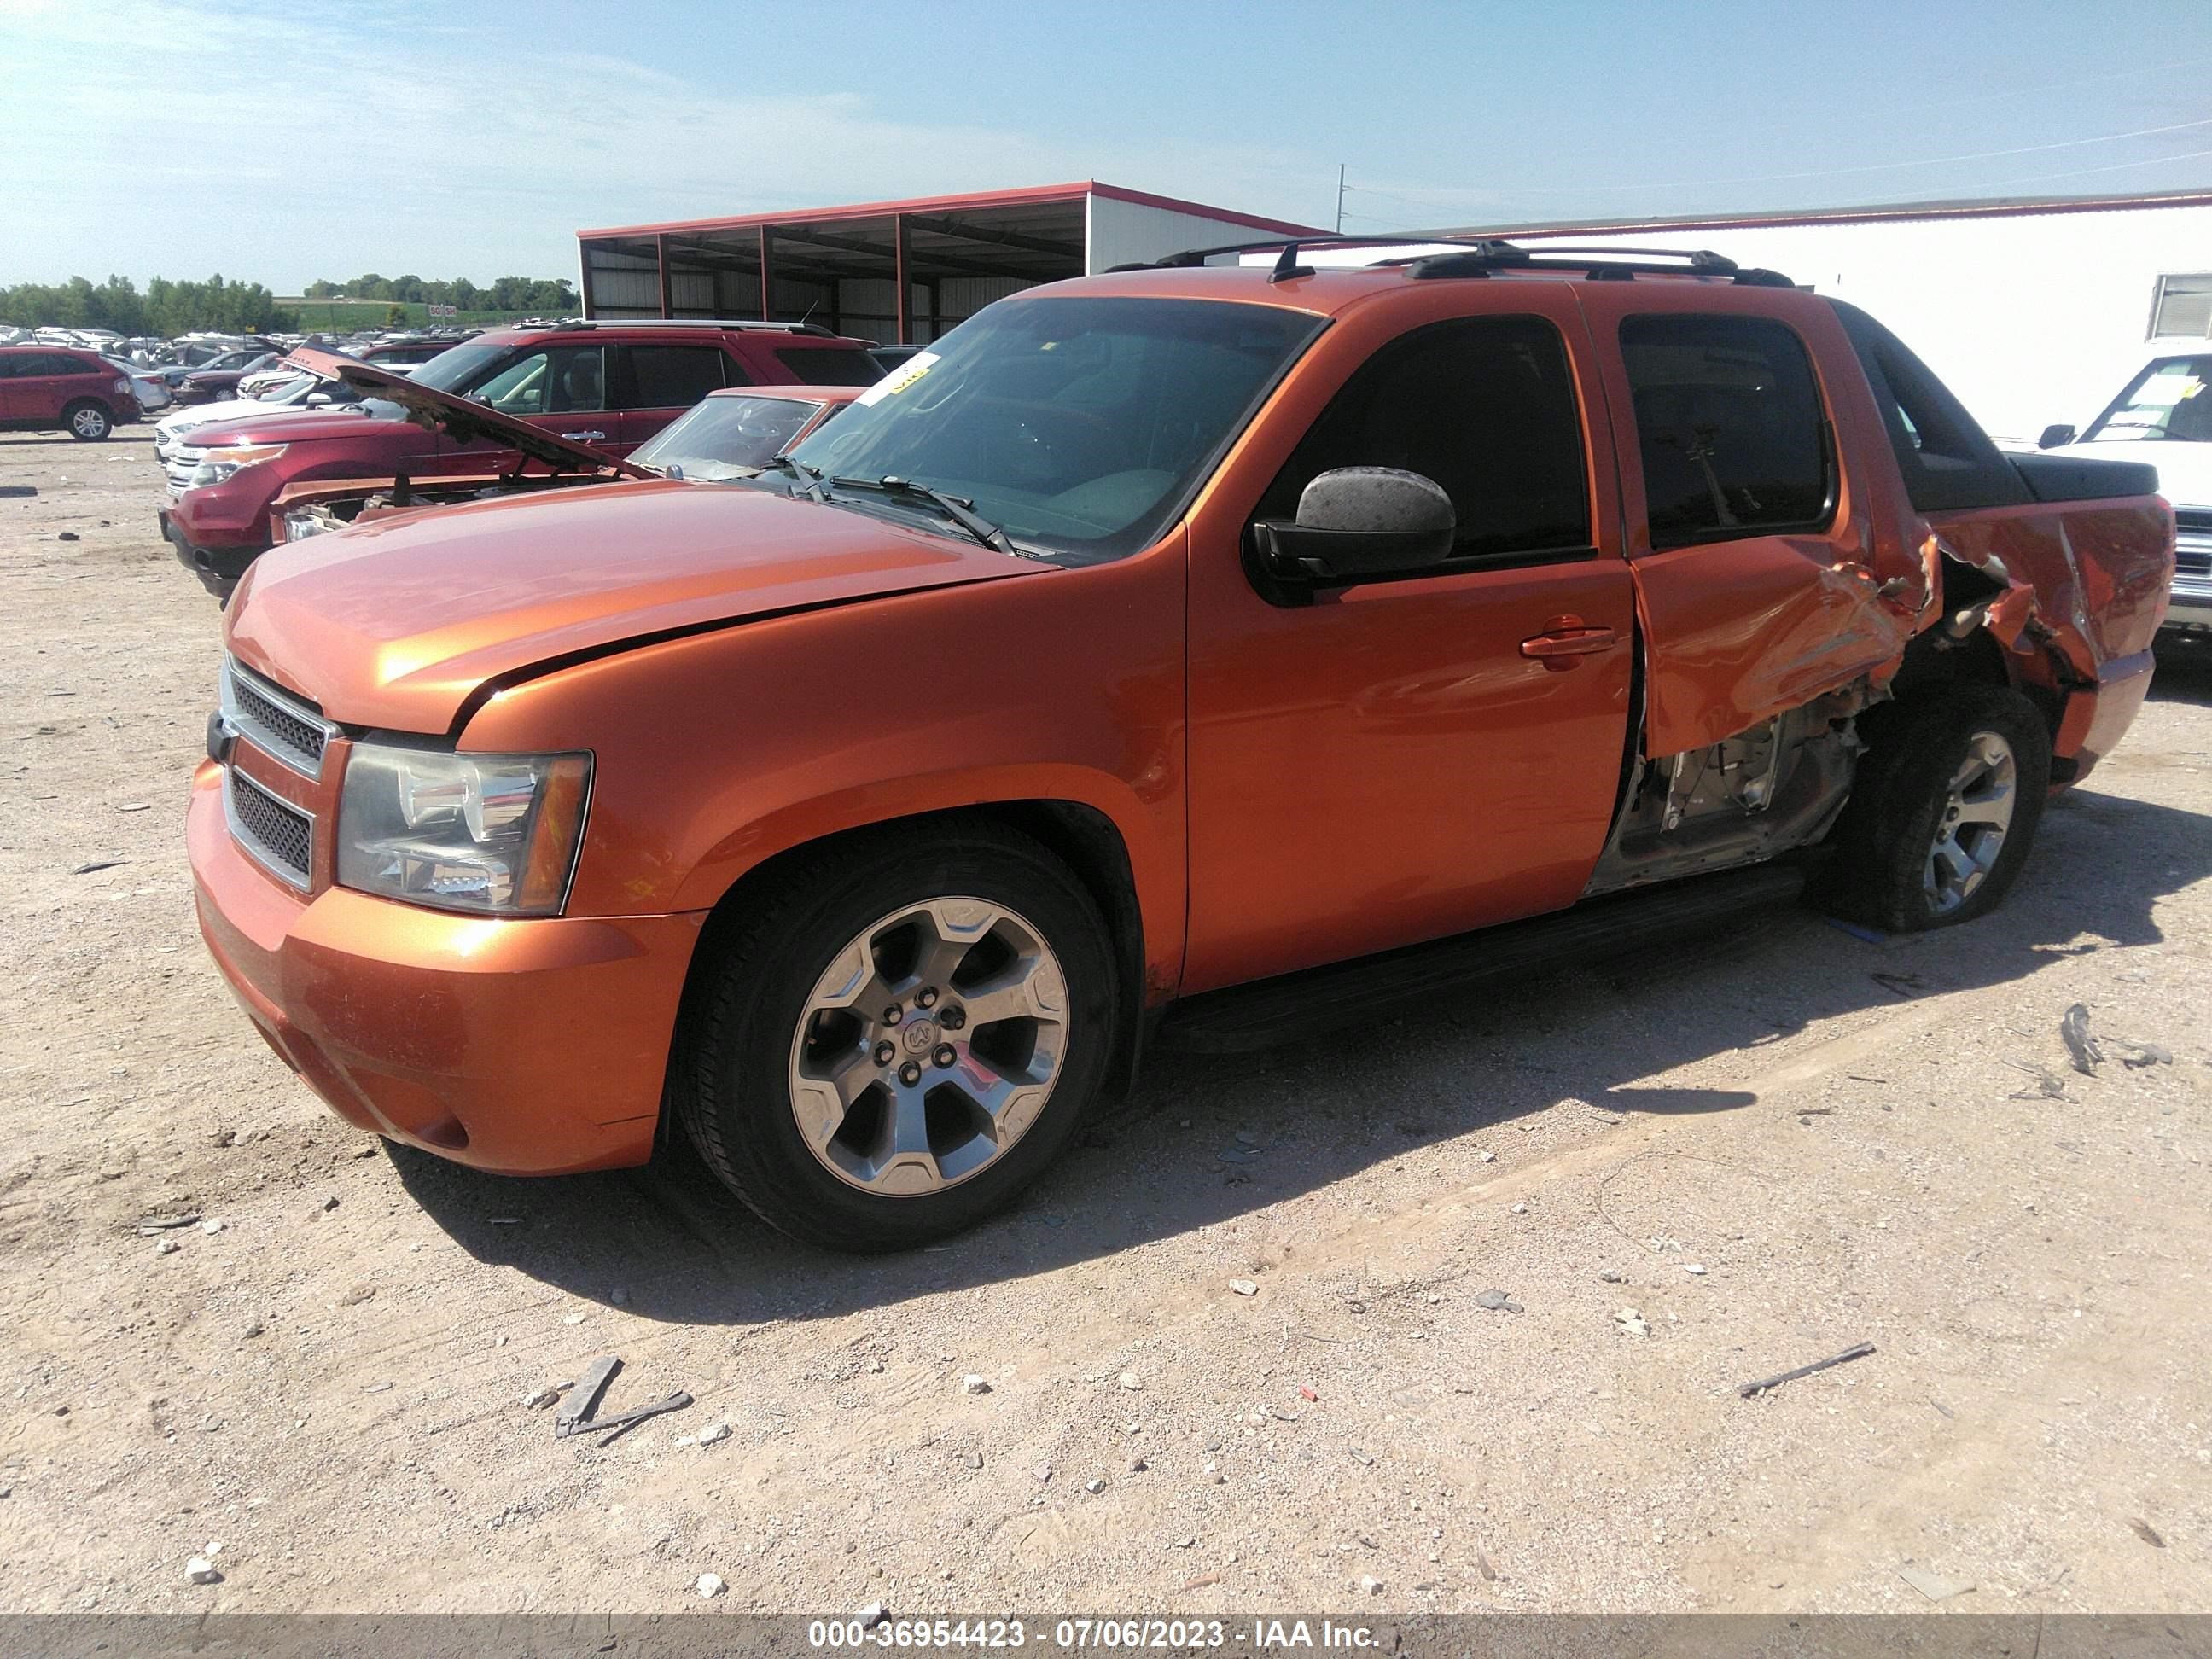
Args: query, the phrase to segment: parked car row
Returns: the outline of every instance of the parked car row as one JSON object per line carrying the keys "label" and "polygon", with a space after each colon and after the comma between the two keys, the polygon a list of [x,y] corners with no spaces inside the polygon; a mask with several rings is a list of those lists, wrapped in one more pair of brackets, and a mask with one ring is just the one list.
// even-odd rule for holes
{"label": "parked car row", "polygon": [[26,431],[64,431],[79,441],[100,441],[108,437],[116,426],[137,422],[143,412],[134,374],[88,348],[37,345],[0,346],[0,429]]}

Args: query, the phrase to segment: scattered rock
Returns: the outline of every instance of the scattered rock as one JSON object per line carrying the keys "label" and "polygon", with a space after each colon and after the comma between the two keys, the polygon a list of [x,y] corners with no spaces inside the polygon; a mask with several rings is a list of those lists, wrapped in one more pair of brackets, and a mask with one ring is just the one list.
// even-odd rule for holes
{"label": "scattered rock", "polygon": [[156,1254],[164,1255],[176,1253],[180,1247],[173,1238],[164,1237],[159,1241],[156,1246]]}
{"label": "scattered rock", "polygon": [[969,1395],[981,1395],[992,1392],[992,1386],[988,1380],[980,1374],[969,1373],[963,1377],[962,1386],[963,1393]]}
{"label": "scattered rock", "polygon": [[1121,1373],[1118,1379],[1119,1386],[1126,1391],[1140,1391],[1144,1386],[1143,1380],[1136,1371],[1130,1370]]}
{"label": "scattered rock", "polygon": [[1705,1276],[1707,1271],[1704,1265],[1694,1263],[1680,1264],[1682,1272],[1693,1276]]}
{"label": "scattered rock", "polygon": [[979,1470],[984,1467],[984,1460],[980,1452],[970,1452],[965,1455],[963,1460],[965,1466],[972,1470]]}
{"label": "scattered rock", "polygon": [[885,1607],[879,1601],[866,1604],[855,1611],[854,1616],[861,1621],[864,1628],[870,1628],[883,1622],[888,1616]]}
{"label": "scattered rock", "polygon": [[375,1287],[370,1285],[362,1284],[351,1287],[339,1297],[339,1306],[356,1306],[362,1304],[374,1298],[376,1293]]}
{"label": "scattered rock", "polygon": [[1132,1460],[1129,1468],[1132,1474],[1139,1474],[1146,1472],[1149,1468],[1149,1464],[1146,1459],[1140,1456]]}
{"label": "scattered rock", "polygon": [[727,1588],[726,1583],[719,1575],[709,1572],[700,1575],[695,1583],[696,1592],[701,1599],[713,1599],[723,1594]]}
{"label": "scattered rock", "polygon": [[521,1398],[521,1406],[530,1409],[541,1409],[554,1403],[565,1392],[574,1386],[572,1380],[544,1386],[534,1389]]}
{"label": "scattered rock", "polygon": [[333,1211],[339,1206],[340,1200],[337,1194],[326,1194],[320,1203],[320,1208],[325,1213]]}
{"label": "scattered rock", "polygon": [[1103,1478],[1095,1477],[1084,1482],[1085,1491],[1094,1495],[1099,1494],[1105,1490],[1107,1483]]}
{"label": "scattered rock", "polygon": [[1510,1212],[1517,1215],[1527,1213],[1528,1205],[1524,1202],[1516,1202],[1510,1206]]}
{"label": "scattered rock", "polygon": [[[74,543],[78,541],[80,538],[77,532],[64,531],[58,532],[57,539],[60,541]],[[196,1581],[199,1582],[213,1582],[211,1581]]]}
{"label": "scattered rock", "polygon": [[730,1437],[732,1431],[727,1422],[717,1422],[701,1431],[696,1437],[696,1443],[702,1446],[715,1444]]}
{"label": "scattered rock", "polygon": [[1054,1470],[1049,1463],[1041,1463],[1033,1469],[1034,1477],[1041,1484],[1048,1483],[1053,1479]]}
{"label": "scattered rock", "polygon": [[1194,1536],[1186,1535],[1171,1540],[1170,1547],[1180,1550],[1186,1550],[1194,1547]]}
{"label": "scattered rock", "polygon": [[238,1139],[237,1133],[234,1129],[227,1128],[215,1132],[212,1143],[218,1148],[227,1148],[234,1146]]}
{"label": "scattered rock", "polygon": [[264,1334],[264,1327],[263,1322],[257,1318],[249,1322],[241,1334],[244,1338],[248,1339],[257,1338]]}
{"label": "scattered rock", "polygon": [[130,813],[146,811],[150,810],[150,803],[143,802],[132,802],[121,805],[118,810],[122,812]]}
{"label": "scattered rock", "polygon": [[1613,1284],[1625,1284],[1628,1282],[1627,1275],[1620,1270],[1613,1268],[1601,1269],[1597,1277],[1600,1282]]}
{"label": "scattered rock", "polygon": [[196,1555],[188,1561],[186,1571],[188,1581],[195,1584],[208,1585],[222,1582],[224,1577],[207,1557]]}
{"label": "scattered rock", "polygon": [[1496,1161],[1496,1154],[1492,1152],[1486,1150],[1482,1150],[1478,1152],[1479,1160],[1486,1164]]}
{"label": "scattered rock", "polygon": [[563,1316],[562,1324],[569,1326],[577,1326],[584,1322],[586,1316],[582,1311],[576,1311]]}
{"label": "scattered rock", "polygon": [[213,1235],[225,1231],[226,1223],[220,1218],[209,1218],[199,1223],[199,1229],[204,1234]]}
{"label": "scattered rock", "polygon": [[1522,1304],[1513,1300],[1503,1290],[1489,1289],[1479,1292],[1474,1299],[1477,1306],[1487,1310],[1519,1313],[1525,1310]]}
{"label": "scattered rock", "polygon": [[379,1140],[372,1139],[356,1149],[351,1156],[356,1159],[373,1158],[380,1155],[381,1145]]}
{"label": "scattered rock", "polygon": [[2166,1542],[2160,1534],[2145,1521],[2139,1517],[2130,1518],[2130,1525],[2132,1531],[2146,1543],[2155,1548],[2163,1549],[2166,1547]]}
{"label": "scattered rock", "polygon": [[1259,1287],[1254,1280],[1241,1279],[1233,1279],[1228,1281],[1228,1286],[1233,1293],[1240,1297],[1249,1297],[1256,1296]]}
{"label": "scattered rock", "polygon": [[1362,1576],[1357,1582],[1357,1586],[1362,1592],[1370,1595],[1380,1595],[1385,1588],[1384,1582],[1370,1574]]}
{"label": "scattered rock", "polygon": [[1613,1317],[1625,1333],[1635,1336],[1643,1337],[1650,1335],[1650,1328],[1637,1309],[1625,1308],[1616,1311]]}

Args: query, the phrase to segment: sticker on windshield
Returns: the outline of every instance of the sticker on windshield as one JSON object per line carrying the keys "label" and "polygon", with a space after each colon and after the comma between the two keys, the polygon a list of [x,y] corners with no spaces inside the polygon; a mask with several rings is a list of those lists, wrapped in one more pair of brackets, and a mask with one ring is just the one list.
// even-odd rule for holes
{"label": "sticker on windshield", "polygon": [[854,401],[860,406],[872,405],[884,398],[903,392],[922,379],[941,358],[939,354],[922,352],[917,354],[883,379],[860,393]]}

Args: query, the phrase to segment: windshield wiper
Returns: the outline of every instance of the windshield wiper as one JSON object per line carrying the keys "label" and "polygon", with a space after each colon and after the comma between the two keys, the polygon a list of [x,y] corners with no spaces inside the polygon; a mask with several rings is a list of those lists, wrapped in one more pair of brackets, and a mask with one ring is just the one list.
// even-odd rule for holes
{"label": "windshield wiper", "polygon": [[973,511],[973,500],[954,496],[916,482],[892,474],[875,479],[839,476],[830,480],[834,485],[876,490],[884,494],[926,501],[945,514],[982,544],[1005,554],[1013,555],[1017,550],[1003,529]]}
{"label": "windshield wiper", "polygon": [[826,501],[828,498],[820,471],[799,460],[792,454],[786,453],[775,457],[769,465],[788,471],[798,483],[799,491],[817,502]]}

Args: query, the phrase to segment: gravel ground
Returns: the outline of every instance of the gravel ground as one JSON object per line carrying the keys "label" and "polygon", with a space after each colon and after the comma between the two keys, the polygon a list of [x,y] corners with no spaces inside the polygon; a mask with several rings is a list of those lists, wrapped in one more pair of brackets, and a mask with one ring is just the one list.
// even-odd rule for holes
{"label": "gravel ground", "polygon": [[[0,1608],[12,1611],[681,1610],[708,1571],[729,1585],[714,1608],[975,1613],[1021,1610],[1928,1610],[1923,1583],[1975,1612],[2212,1609],[2212,1367],[2206,1364],[2212,885],[2212,667],[2169,663],[2124,750],[2051,811],[2023,884],[1996,916],[1939,936],[1866,944],[1803,912],[1248,1063],[1169,1059],[1012,1215],[941,1249],[880,1261],[818,1255],[754,1224],[687,1157],[647,1171],[526,1183],[482,1176],[364,1139],[326,1113],[255,1038],[203,953],[191,921],[180,808],[212,696],[220,616],[155,537],[156,471],[143,427],[103,445],[0,436],[0,532],[7,788],[0,793],[1,987],[0,1316],[8,1389],[0,1425]],[[625,1358],[605,1410],[688,1389],[698,1403],[605,1444],[561,1441],[521,1397],[611,1352]],[[2058,1021],[2080,1001],[2112,1055],[2093,1078],[2069,1070]],[[1873,1354],[1745,1401],[1735,1386],[1867,1342]],[[2164,1045],[2172,1063],[2126,1067],[2117,1037]],[[217,1583],[188,1583],[186,1561],[219,1540]],[[205,1223],[149,1237],[136,1224],[186,1213]]]}

